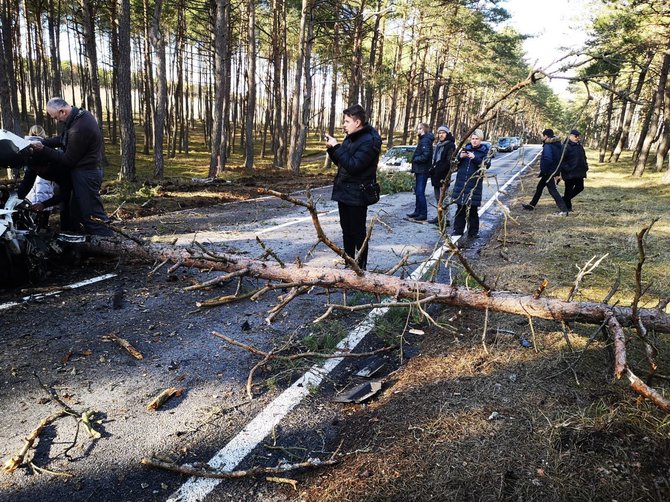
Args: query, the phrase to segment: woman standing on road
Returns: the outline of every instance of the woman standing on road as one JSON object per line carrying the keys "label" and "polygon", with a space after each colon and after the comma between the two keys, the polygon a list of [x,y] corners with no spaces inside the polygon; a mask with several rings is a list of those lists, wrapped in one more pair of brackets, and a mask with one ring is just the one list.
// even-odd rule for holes
{"label": "woman standing on road", "polygon": [[482,199],[483,185],[482,181],[485,175],[486,170],[490,166],[489,147],[481,142],[484,136],[482,129],[476,129],[471,136],[470,143],[465,146],[459,154],[459,160],[456,178],[452,195],[454,201],[458,205],[454,220],[453,235],[463,235],[467,221],[469,240],[477,238],[479,230],[479,220],[478,211]]}
{"label": "woman standing on road", "polygon": [[362,249],[366,234],[367,202],[363,189],[376,182],[376,170],[382,143],[380,135],[367,121],[366,113],[362,106],[354,105],[344,110],[343,129],[347,136],[340,145],[333,136],[325,136],[328,156],[338,168],[333,187],[332,200],[337,201],[343,237],[344,251],[354,259],[358,251],[357,263],[364,270],[367,266],[368,248]]}

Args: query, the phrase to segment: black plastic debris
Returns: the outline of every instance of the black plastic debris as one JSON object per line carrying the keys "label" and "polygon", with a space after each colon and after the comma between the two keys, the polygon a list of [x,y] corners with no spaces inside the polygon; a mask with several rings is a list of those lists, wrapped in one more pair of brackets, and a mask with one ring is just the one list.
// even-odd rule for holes
{"label": "black plastic debris", "polygon": [[348,403],[352,402],[361,403],[372,397],[381,390],[383,382],[380,380],[374,381],[366,382],[355,387],[340,395],[333,399],[334,402]]}
{"label": "black plastic debris", "polygon": [[355,375],[359,377],[369,378],[377,373],[385,366],[385,362],[383,358],[378,356],[372,356],[364,361],[365,366],[356,373]]}

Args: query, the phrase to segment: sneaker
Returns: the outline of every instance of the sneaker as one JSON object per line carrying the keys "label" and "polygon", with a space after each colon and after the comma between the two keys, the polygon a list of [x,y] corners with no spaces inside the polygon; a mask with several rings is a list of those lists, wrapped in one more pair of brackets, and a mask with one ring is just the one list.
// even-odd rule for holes
{"label": "sneaker", "polygon": [[535,209],[535,207],[533,205],[529,204],[522,204],[522,207],[523,209],[531,211]]}
{"label": "sneaker", "polygon": [[568,212],[563,211],[559,211],[561,212],[556,213],[556,216],[564,217],[568,216]]}

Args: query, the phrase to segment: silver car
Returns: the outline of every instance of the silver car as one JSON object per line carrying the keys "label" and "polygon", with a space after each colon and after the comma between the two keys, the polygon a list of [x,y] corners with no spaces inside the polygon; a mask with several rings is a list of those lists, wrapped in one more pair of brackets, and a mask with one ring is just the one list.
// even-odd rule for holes
{"label": "silver car", "polygon": [[380,159],[378,165],[378,170],[386,172],[410,172],[412,159],[417,145],[402,145],[391,147]]}

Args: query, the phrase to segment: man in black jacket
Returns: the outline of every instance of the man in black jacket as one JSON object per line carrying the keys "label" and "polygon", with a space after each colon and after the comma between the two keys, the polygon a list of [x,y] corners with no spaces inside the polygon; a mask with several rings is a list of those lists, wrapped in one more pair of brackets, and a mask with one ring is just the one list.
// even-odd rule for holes
{"label": "man in black jacket", "polygon": [[562,166],[562,174],[565,184],[563,199],[568,209],[572,212],[572,199],[584,190],[584,180],[587,176],[588,166],[585,151],[580,141],[581,134],[578,130],[574,129],[570,132],[569,138],[566,144],[566,150],[565,161]]}
{"label": "man in black jacket", "polygon": [[539,179],[534,196],[529,204],[522,204],[523,209],[530,210],[534,209],[542,195],[544,188],[546,187],[560,210],[559,214],[566,217],[569,209],[561,197],[556,185],[556,181],[560,179],[559,166],[561,162],[563,154],[563,148],[559,137],[555,137],[553,129],[545,129],[543,132],[543,142],[542,153],[540,163],[540,170]]}
{"label": "man in black jacket", "polygon": [[[50,117],[65,124],[60,138],[50,138],[43,141],[31,143],[34,149],[41,152],[50,163],[52,168],[60,169],[69,175],[72,183],[72,195],[70,203],[71,217],[76,226],[83,225],[85,232],[94,235],[112,235],[112,231],[103,223],[108,221],[99,193],[102,180],[102,171],[100,165],[103,136],[96,120],[88,111],[71,106],[61,98],[53,98],[47,102],[46,110]],[[63,150],[55,150],[59,146]]]}
{"label": "man in black jacket", "polygon": [[430,132],[430,128],[428,124],[422,123],[417,126],[417,132],[419,139],[412,160],[412,166],[411,171],[415,176],[415,210],[411,213],[407,214],[408,217],[419,221],[423,221],[427,220],[427,203],[425,193],[430,168],[432,164],[434,135]]}
{"label": "man in black jacket", "polygon": [[354,105],[344,110],[343,128],[347,136],[340,145],[334,137],[326,135],[327,153],[334,164],[339,167],[333,185],[332,200],[337,201],[343,237],[344,250],[351,258],[357,258],[358,265],[364,270],[367,266],[368,246],[363,249],[366,233],[367,203],[362,188],[376,182],[376,172],[381,146],[381,138],[377,131],[367,123],[366,111],[359,105]]}

